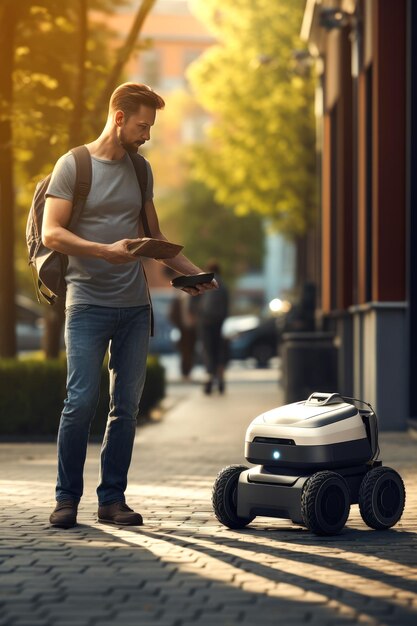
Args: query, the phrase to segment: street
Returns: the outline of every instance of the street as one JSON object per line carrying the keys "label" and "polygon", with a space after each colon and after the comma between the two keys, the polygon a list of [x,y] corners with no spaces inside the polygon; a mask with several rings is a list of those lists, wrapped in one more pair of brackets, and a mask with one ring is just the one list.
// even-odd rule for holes
{"label": "street", "polygon": [[407,433],[382,433],[380,443],[382,460],[401,473],[407,489],[406,511],[395,529],[375,532],[365,526],[354,504],[345,530],[337,537],[318,537],[287,520],[258,518],[246,529],[232,532],[218,523],[211,510],[211,488],[217,472],[226,465],[243,462],[244,433],[253,416],[282,403],[282,392],[277,383],[277,371],[239,367],[229,371],[226,395],[204,396],[199,385],[174,382],[175,375],[169,375],[168,394],[161,412],[152,422],[138,429],[126,502],[144,515],[144,527],[123,529],[96,523],[96,488],[100,443],[91,443],[85,469],[85,495],[80,505],[78,526],[67,531],[49,527],[48,518],[53,507],[56,466],[55,442],[0,444],[1,531],[1,573],[0,626],[151,626],[224,626],[264,624],[312,624],[333,626],[361,624],[400,626],[417,623],[416,533],[417,493],[416,440]]}

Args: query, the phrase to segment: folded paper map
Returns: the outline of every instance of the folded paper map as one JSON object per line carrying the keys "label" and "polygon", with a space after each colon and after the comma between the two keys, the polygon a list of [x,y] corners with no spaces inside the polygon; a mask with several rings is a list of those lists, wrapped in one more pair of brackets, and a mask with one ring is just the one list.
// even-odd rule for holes
{"label": "folded paper map", "polygon": [[183,246],[166,241],[157,239],[144,237],[133,242],[128,245],[128,251],[137,256],[141,256],[158,259],[174,258],[183,248]]}

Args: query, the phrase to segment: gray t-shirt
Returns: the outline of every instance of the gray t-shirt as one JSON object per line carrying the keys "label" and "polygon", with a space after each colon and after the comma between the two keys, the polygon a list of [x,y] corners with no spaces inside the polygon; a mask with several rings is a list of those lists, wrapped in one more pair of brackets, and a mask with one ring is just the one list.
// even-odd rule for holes
{"label": "gray t-shirt", "polygon": [[[73,232],[85,240],[109,244],[125,238],[138,238],[139,213],[142,207],[141,193],[133,165],[127,152],[121,160],[105,160],[92,156],[92,185],[86,203]],[[90,304],[113,307],[128,307],[145,305],[149,303],[148,293],[141,261],[124,264],[112,264],[102,259],[87,257],[69,256],[68,268],[65,277],[67,285],[66,307],[76,304]],[[75,182],[75,161],[72,154],[68,153],[60,158],[56,163],[46,195],[61,198],[72,201]],[[146,162],[148,170],[148,180],[146,200],[153,198],[153,179],[150,164]]]}

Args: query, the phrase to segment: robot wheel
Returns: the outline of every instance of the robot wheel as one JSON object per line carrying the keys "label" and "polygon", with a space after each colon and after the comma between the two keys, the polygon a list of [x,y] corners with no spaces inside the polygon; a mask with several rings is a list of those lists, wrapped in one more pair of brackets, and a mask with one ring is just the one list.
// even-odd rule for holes
{"label": "robot wheel", "polygon": [[246,518],[239,517],[237,514],[237,491],[240,474],[249,468],[243,465],[231,465],[221,470],[218,475],[213,486],[212,499],[212,503],[215,515],[222,524],[232,529],[238,529],[243,528],[253,521],[254,517]]}
{"label": "robot wheel", "polygon": [[346,482],[340,474],[330,471],[320,471],[313,474],[306,482],[304,486],[301,498],[301,513],[305,526],[317,535],[333,535],[338,533],[344,526],[349,515],[350,507],[350,499],[349,490]]}
{"label": "robot wheel", "polygon": [[405,490],[403,481],[399,474],[394,470],[388,467],[381,466],[372,469],[365,476],[362,481],[359,492],[359,505],[360,513],[364,522],[370,527],[379,530],[387,529],[393,526],[398,522],[402,515],[405,503]]}

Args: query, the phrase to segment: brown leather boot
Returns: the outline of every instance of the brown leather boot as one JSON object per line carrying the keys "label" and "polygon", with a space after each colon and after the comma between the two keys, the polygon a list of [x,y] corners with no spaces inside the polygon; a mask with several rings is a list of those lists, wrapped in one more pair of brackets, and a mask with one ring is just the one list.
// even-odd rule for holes
{"label": "brown leather boot", "polygon": [[71,500],[62,500],[57,502],[56,506],[50,517],[50,521],[51,525],[62,528],[73,528],[76,524],[77,511],[78,507],[78,502]]}
{"label": "brown leather boot", "polygon": [[130,526],[130,525],[139,526],[143,524],[143,520],[141,515],[135,512],[127,506],[127,504],[123,502],[119,502],[108,505],[98,506],[98,522],[117,525]]}

